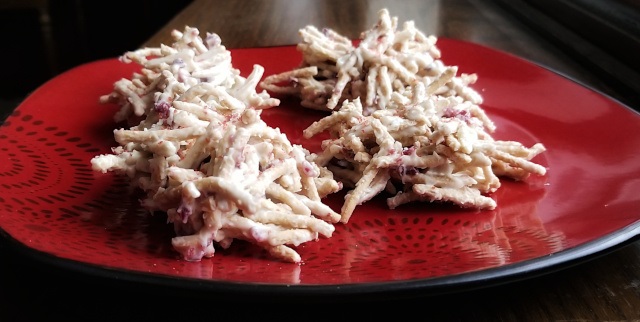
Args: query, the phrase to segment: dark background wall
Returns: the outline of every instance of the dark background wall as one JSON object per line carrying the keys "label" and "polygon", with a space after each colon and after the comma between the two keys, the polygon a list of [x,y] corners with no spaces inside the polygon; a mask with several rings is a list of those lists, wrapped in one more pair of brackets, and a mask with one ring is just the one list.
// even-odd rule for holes
{"label": "dark background wall", "polygon": [[518,19],[530,27],[599,78],[609,93],[630,107],[640,111],[640,60],[637,56],[640,52],[640,0],[491,0],[500,4]]}
{"label": "dark background wall", "polygon": [[0,0],[0,60],[2,67],[0,74],[0,102],[7,104],[18,102],[45,81],[66,70],[83,63],[103,58],[116,57],[128,50],[135,50],[160,27],[168,21],[192,0],[153,1],[149,0],[113,0],[105,1],[83,0]]}

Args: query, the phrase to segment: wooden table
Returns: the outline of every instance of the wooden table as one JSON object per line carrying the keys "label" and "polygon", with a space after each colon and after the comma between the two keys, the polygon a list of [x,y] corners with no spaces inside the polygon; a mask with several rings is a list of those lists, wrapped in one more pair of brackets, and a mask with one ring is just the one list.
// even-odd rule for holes
{"label": "wooden table", "polygon": [[[343,314],[361,320],[379,316],[383,312],[393,313],[394,320],[404,314],[412,314],[421,320],[472,321],[628,321],[640,319],[640,242],[633,242],[623,247],[549,274],[480,290],[438,296],[401,299],[390,298],[381,302],[330,303],[319,306],[315,303],[288,304],[234,303],[180,294],[168,294],[162,290],[147,288],[133,289],[126,283],[71,274],[62,269],[48,267],[15,254],[5,243],[0,243],[0,320],[13,321],[38,320],[142,320],[243,318],[269,316],[302,320],[318,318],[332,319]],[[329,27],[353,39],[374,23],[378,9],[385,7],[401,21],[414,20],[417,27],[427,34],[459,39],[484,45],[508,52],[548,67],[614,97],[623,99],[615,89],[608,86],[592,73],[513,16],[510,10],[491,1],[475,0],[405,0],[399,1],[369,0],[255,0],[196,0],[140,46],[154,46],[171,43],[170,30],[182,29],[187,25],[219,34],[226,47],[231,48],[294,44],[299,41],[297,30],[309,24]],[[294,314],[290,307],[298,307],[302,312]]]}

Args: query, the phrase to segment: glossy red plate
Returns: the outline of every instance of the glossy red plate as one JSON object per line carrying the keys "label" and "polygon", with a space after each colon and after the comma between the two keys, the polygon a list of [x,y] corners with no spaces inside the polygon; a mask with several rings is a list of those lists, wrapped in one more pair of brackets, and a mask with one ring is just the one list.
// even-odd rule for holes
{"label": "glossy red plate", "polygon": [[[81,65],[49,81],[28,97],[0,127],[0,230],[19,249],[53,264],[123,280],[140,281],[171,287],[252,294],[384,294],[394,291],[412,290],[424,293],[465,288],[536,275],[613,248],[635,238],[640,231],[640,162],[636,159],[640,148],[640,114],[617,102],[550,71],[516,57],[478,45],[443,38],[438,41],[446,64],[459,66],[459,72],[478,73],[479,81],[473,86],[485,97],[484,108],[498,126],[495,138],[522,141],[526,146],[541,141],[549,150],[534,160],[548,167],[548,175],[521,182],[503,181],[503,186],[493,195],[499,207],[492,211],[461,210],[455,207],[424,203],[388,210],[380,197],[357,208],[348,225],[339,224],[333,237],[304,244],[297,249],[304,261],[302,265],[280,262],[250,244],[236,241],[229,250],[219,250],[214,257],[197,262],[184,262],[171,247],[172,228],[162,215],[150,216],[139,207],[137,190],[130,188],[128,180],[113,173],[103,174],[91,171],[90,158],[114,147],[112,117],[119,107],[98,104],[98,96],[111,92],[113,82],[130,74],[139,67],[112,59]],[[301,57],[294,46],[232,50],[234,65],[247,74],[255,63],[265,67],[265,75],[296,67]],[[281,106],[264,112],[264,120],[286,133],[291,141],[315,149],[319,141],[305,141],[301,136],[302,129],[325,114],[300,108],[289,98]],[[339,210],[341,194],[326,201]]]}

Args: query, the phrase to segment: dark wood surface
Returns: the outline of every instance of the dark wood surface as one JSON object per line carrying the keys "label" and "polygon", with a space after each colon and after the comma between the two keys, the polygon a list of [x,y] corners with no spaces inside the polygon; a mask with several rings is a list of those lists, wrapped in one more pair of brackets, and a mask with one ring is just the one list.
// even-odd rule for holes
{"label": "dark wood surface", "polygon": [[[240,320],[264,317],[303,320],[329,320],[342,316],[360,321],[390,313],[391,320],[405,320],[405,316],[432,321],[640,321],[640,242],[636,241],[581,262],[543,275],[481,289],[436,296],[379,299],[373,302],[363,301],[316,303],[272,303],[269,299],[245,301],[208,298],[206,294],[173,294],[165,290],[103,278],[73,273],[32,260],[5,242],[0,242],[0,321],[47,321],[51,320],[114,321],[154,321],[180,319],[217,320],[231,318]],[[424,33],[478,43],[510,53],[547,67],[620,100],[624,100],[623,94],[544,37],[496,2],[477,0],[430,1],[426,0],[379,1],[353,0],[349,1],[287,0],[196,0],[140,46],[154,46],[171,43],[170,31],[187,25],[219,34],[228,48],[293,44],[298,42],[297,30],[309,24],[331,28],[349,37],[355,38],[376,21],[376,11],[385,7],[401,21],[413,20]]]}

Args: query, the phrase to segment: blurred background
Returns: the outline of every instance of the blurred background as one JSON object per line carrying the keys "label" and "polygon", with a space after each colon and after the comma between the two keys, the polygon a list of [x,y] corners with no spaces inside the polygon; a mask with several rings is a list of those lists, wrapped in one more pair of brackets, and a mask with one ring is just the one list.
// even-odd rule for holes
{"label": "blurred background", "polygon": [[[0,61],[4,64],[0,78],[0,106],[15,106],[34,89],[56,75],[82,63],[104,58],[116,57],[128,50],[135,50],[156,31],[192,0],[153,1],[149,0],[120,0],[100,1],[78,0],[0,0],[0,34],[2,38],[0,53]],[[4,115],[0,115],[0,120],[4,119]]]}
{"label": "blurred background", "polygon": [[[162,26],[194,0],[153,1],[149,0],[119,0],[101,1],[79,0],[0,0],[0,33],[2,40],[0,59],[4,64],[0,84],[0,122],[22,99],[39,86],[56,75],[80,64],[99,59],[116,57],[129,50],[137,49]],[[633,108],[640,110],[640,45],[640,0],[485,0],[501,6],[514,17],[531,28],[600,79],[605,92]],[[423,0],[435,2],[447,0]]]}

